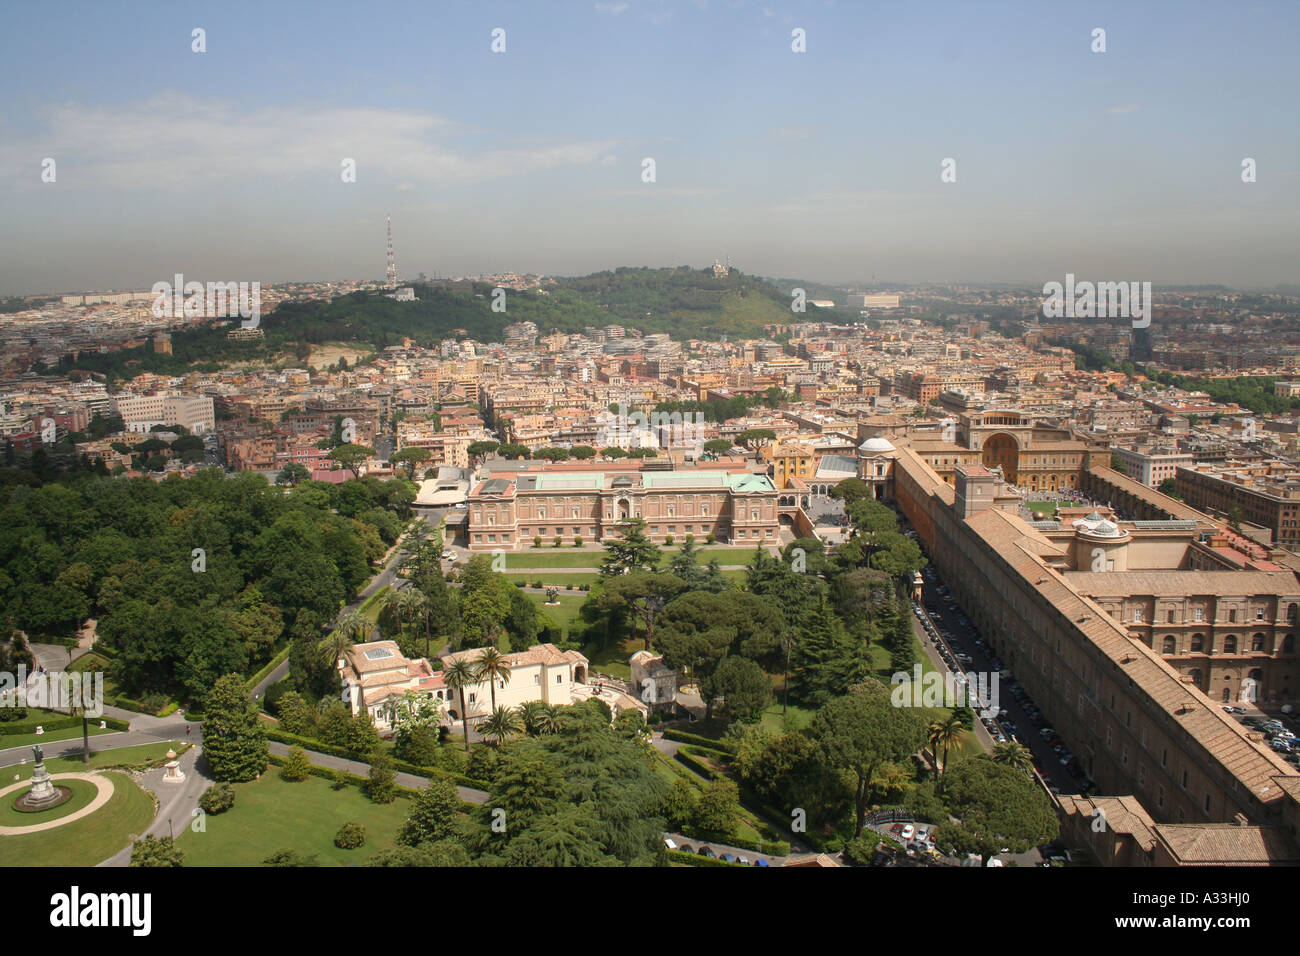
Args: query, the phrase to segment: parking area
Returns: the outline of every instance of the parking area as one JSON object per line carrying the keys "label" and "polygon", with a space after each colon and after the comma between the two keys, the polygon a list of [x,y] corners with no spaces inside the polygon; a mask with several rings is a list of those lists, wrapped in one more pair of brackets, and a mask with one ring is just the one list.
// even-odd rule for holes
{"label": "parking area", "polygon": [[935,650],[951,671],[978,674],[986,698],[976,707],[977,711],[996,705],[997,715],[985,717],[977,716],[994,742],[1016,740],[1032,752],[1036,772],[1053,793],[1086,793],[1092,784],[1082,764],[1050,726],[1042,713],[998,655],[992,636],[981,634],[964,615],[931,564],[923,573],[922,601],[913,606]]}

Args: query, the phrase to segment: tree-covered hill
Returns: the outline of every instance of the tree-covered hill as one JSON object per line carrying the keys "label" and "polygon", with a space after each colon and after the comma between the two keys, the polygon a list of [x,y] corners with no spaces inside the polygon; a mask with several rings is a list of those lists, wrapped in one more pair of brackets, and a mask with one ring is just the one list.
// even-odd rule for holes
{"label": "tree-covered hill", "polygon": [[233,341],[225,337],[230,325],[197,325],[172,333],[173,355],[157,355],[148,346],[106,354],[88,353],[60,365],[60,370],[80,368],[120,377],[148,371],[174,375],[194,366],[207,367],[245,362],[304,363],[312,345],[330,342],[360,343],[379,349],[410,339],[427,347],[449,337],[468,337],[482,342],[501,341],[506,325],[527,321],[535,323],[542,334],[582,332],[585,328],[617,324],[647,332],[668,332],[678,339],[761,336],[765,324],[804,320],[810,316],[791,313],[787,292],[769,282],[734,271],[724,278],[685,266],[665,269],[621,268],[578,278],[560,279],[543,290],[505,291],[505,311],[492,311],[493,285],[469,281],[414,284],[417,302],[398,302],[378,292],[358,292],[329,301],[290,301],[262,317],[263,340]]}

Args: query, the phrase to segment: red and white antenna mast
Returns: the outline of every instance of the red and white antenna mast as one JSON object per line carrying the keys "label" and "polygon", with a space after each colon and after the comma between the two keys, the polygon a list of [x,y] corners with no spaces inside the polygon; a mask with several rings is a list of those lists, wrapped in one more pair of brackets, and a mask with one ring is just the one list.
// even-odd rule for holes
{"label": "red and white antenna mast", "polygon": [[387,218],[387,269],[386,273],[387,287],[391,289],[396,288],[397,282],[397,277],[393,247],[391,224],[391,214]]}

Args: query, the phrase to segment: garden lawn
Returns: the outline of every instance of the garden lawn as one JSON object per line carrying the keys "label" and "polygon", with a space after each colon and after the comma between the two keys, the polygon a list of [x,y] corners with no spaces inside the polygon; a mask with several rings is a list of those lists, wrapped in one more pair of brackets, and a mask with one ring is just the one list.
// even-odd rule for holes
{"label": "garden lawn", "polygon": [[[47,769],[51,774],[66,772],[83,772],[89,769],[102,769],[107,767],[143,765],[153,760],[162,758],[170,748],[175,748],[178,754],[184,752],[185,746],[177,742],[162,742],[116,749],[107,749],[96,752],[93,743],[89,767],[83,764],[79,748],[73,757],[47,757],[44,762]],[[30,778],[34,765],[29,761],[25,765],[6,767],[0,779],[7,784],[13,782],[13,774],[17,773],[22,779]]]}
{"label": "garden lawn", "polygon": [[[580,549],[572,547],[572,538],[564,538],[565,545],[559,549],[552,546],[552,537],[545,537],[542,548],[533,548],[530,541],[524,551],[504,553],[506,572],[524,569],[590,568],[599,569],[607,555],[604,549]],[[696,549],[698,562],[706,566],[711,559],[716,558],[720,565],[748,565],[752,559],[755,549],[751,547],[705,546]],[[679,546],[669,547],[661,546],[665,570],[672,556],[681,550]]]}
{"label": "garden lawn", "polygon": [[[61,827],[24,836],[7,836],[0,840],[0,867],[30,866],[92,867],[109,858],[130,844],[133,838],[145,832],[152,823],[155,812],[153,798],[139,787],[124,773],[110,772],[105,775],[114,783],[114,795],[107,804],[91,815]],[[73,767],[53,767],[65,761],[49,761],[47,766],[51,773],[82,769],[79,762]],[[25,817],[39,816],[20,814]]]}
{"label": "garden lawn", "polygon": [[526,593],[527,597],[536,605],[539,611],[557,624],[567,640],[571,625],[578,619],[581,608],[586,599],[586,594],[576,595],[562,592],[557,596],[558,606],[546,606],[546,595],[535,593]]}
{"label": "garden lawn", "polygon": [[[320,865],[337,866],[363,862],[376,852],[393,846],[396,834],[411,810],[412,802],[403,796],[386,805],[373,803],[353,785],[336,791],[330,783],[316,776],[295,784],[281,780],[277,768],[271,768],[256,781],[234,785],[237,793],[234,806],[222,814],[206,816],[206,833],[195,833],[187,829],[176,841],[185,854],[185,866],[257,866],[270,854],[286,847],[307,855],[316,854]],[[358,822],[366,828],[366,845],[354,850],[337,849],[332,840],[344,822]]]}
{"label": "garden lawn", "polygon": [[[82,738],[82,731],[80,727],[76,727],[46,732],[40,736],[33,734],[0,736],[0,751],[23,746],[31,746],[38,743],[43,745],[52,742],[58,742]],[[88,733],[92,737],[120,732],[109,729],[100,729],[96,721],[92,719]]]}
{"label": "garden lawn", "polygon": [[600,651],[590,644],[583,647],[581,653],[588,658],[592,671],[627,680],[630,676],[629,657],[638,651],[644,649],[644,639],[639,637],[612,642]]}

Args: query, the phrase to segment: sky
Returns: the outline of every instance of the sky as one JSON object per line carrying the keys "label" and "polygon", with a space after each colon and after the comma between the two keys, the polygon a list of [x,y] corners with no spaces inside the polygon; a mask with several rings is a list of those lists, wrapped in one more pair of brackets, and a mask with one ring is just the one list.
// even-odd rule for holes
{"label": "sky", "polygon": [[[1300,280],[1300,84],[1294,52],[1300,3],[1059,3],[680,0],[429,2],[20,3],[4,0],[0,16],[0,295],[147,288],[178,273],[205,282],[383,278],[386,216],[391,215],[400,277],[474,275],[510,271],[573,276],[620,266],[706,266],[725,258],[745,272],[840,283],[992,282],[1037,287],[1071,273],[1080,279],[1262,288]],[[1242,182],[1243,160],[1254,159],[1255,182]],[[344,160],[355,160],[355,182],[343,182]],[[942,181],[944,160],[955,160],[955,181]],[[492,51],[496,29],[504,31],[504,52]]]}

